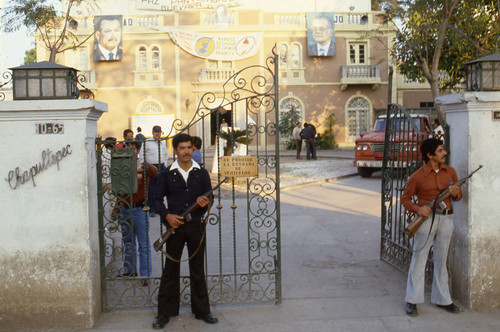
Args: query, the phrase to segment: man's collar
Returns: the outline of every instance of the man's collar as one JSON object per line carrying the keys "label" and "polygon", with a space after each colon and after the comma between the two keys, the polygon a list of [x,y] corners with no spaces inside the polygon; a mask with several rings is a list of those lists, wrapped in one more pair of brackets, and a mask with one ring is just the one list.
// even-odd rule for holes
{"label": "man's collar", "polygon": [[115,47],[112,51],[110,51],[101,46],[101,44],[98,44],[98,46],[102,54],[106,57],[110,54],[108,53],[113,53],[114,57],[116,57],[117,52],[117,48],[119,47]]}
{"label": "man's collar", "polygon": [[[172,169],[170,170],[179,169],[183,169],[179,166],[178,161],[179,160],[175,160],[170,167]],[[197,161],[192,160],[192,164],[189,170],[189,171],[196,168],[201,169],[200,165],[196,162]]]}
{"label": "man's collar", "polygon": [[[429,164],[429,162],[425,162],[423,167],[425,175],[428,175],[431,171],[435,171]],[[441,163],[438,169],[441,170],[445,170],[446,172],[446,167],[445,165]]]}

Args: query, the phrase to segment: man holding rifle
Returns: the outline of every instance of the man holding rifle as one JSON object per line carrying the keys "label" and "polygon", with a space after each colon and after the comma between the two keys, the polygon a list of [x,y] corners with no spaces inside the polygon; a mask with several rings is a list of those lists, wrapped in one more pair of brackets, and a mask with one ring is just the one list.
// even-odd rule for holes
{"label": "man holding rifle", "polygon": [[[209,300],[204,272],[204,227],[201,220],[202,215],[206,212],[210,199],[202,195],[211,189],[211,182],[207,170],[200,167],[192,158],[193,148],[191,135],[181,133],[174,136],[172,143],[177,160],[165,170],[161,172],[154,195],[153,203],[163,223],[175,229],[175,233],[171,235],[166,244],[166,251],[172,259],[167,259],[162,275],[158,295],[158,314],[153,323],[153,329],[162,329],[168,322],[170,317],[178,315],[180,302],[180,261],[185,243],[187,243],[189,260],[191,300],[191,310],[195,317],[211,324],[218,323],[217,318],[210,313]],[[200,207],[183,219],[180,215],[195,201]],[[163,203],[163,199],[166,195],[168,205],[168,210]]]}
{"label": "man holding rifle", "polygon": [[[420,148],[424,165],[412,174],[408,181],[404,192],[401,198],[402,203],[408,211],[428,218],[414,235],[413,254],[408,275],[405,301],[407,302],[407,314],[411,316],[418,316],[417,305],[424,302],[425,267],[430,247],[434,245],[433,255],[434,271],[431,298],[431,302],[451,313],[459,313],[459,308],[452,303],[448,285],[447,258],[450,242],[453,230],[453,209],[450,197],[455,201],[462,199],[462,193],[459,186],[453,184],[459,181],[455,169],[444,164],[447,153],[444,149],[442,140],[432,138],[422,141]],[[425,205],[436,199],[441,192],[448,188],[451,195],[436,207],[430,207]],[[416,204],[411,200],[415,194],[417,198]]]}

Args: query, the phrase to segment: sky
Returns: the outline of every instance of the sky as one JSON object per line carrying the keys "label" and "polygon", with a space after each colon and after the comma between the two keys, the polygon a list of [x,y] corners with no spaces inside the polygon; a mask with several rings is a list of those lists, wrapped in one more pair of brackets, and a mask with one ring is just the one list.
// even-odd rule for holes
{"label": "sky", "polygon": [[[242,4],[241,8],[264,8],[268,11],[283,12],[288,12],[293,11],[298,12],[339,10],[347,12],[349,7],[353,5],[360,7],[364,7],[369,6],[370,0],[277,0],[270,1],[268,0],[238,0]],[[1,41],[2,60],[0,63],[0,74],[9,68],[15,67],[24,64],[25,51],[34,47],[34,40],[26,30],[27,29],[23,29],[15,33],[6,33],[2,32]],[[126,0],[112,0],[114,5],[117,1],[128,1]],[[7,0],[2,1],[7,3]]]}

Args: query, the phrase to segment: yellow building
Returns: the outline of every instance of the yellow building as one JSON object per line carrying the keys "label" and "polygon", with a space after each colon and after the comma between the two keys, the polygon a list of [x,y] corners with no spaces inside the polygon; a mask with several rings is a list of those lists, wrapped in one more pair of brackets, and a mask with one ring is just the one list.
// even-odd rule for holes
{"label": "yellow building", "polygon": [[[99,31],[83,47],[58,55],[57,62],[80,70],[86,79],[84,85],[94,92],[95,99],[108,103],[110,111],[99,120],[99,134],[104,137],[109,136],[121,137],[123,129],[142,125],[144,134],[150,135],[150,126],[156,121],[167,124],[175,118],[187,123],[193,116],[203,95],[208,92],[214,93],[217,103],[223,102],[223,84],[231,75],[248,66],[265,64],[266,59],[275,50],[279,57],[279,109],[284,113],[293,105],[301,112],[303,121],[313,123],[320,133],[325,129],[326,118],[333,113],[338,120],[335,127],[336,141],[341,147],[353,146],[356,137],[371,130],[375,115],[387,108],[389,82],[389,66],[395,67],[390,58],[389,47],[395,31],[382,24],[382,12],[371,11],[370,0],[360,0],[339,4],[318,0],[322,6],[303,11],[289,12],[295,8],[279,12],[245,6],[229,0],[194,1],[190,0],[164,0],[150,1],[128,0],[119,5],[112,1],[104,1],[99,10],[90,11],[77,7],[73,13],[78,19],[73,31],[81,40],[94,32],[98,21],[110,15],[118,19],[121,30],[121,42],[116,55],[120,60],[108,60],[107,56],[95,61]],[[311,20],[315,11],[329,14],[333,23],[334,56],[309,56],[308,44],[312,36]],[[413,89],[397,91],[400,80],[395,74],[392,87],[392,101],[417,107],[419,99],[432,101],[430,93],[422,92],[422,84]],[[241,125],[241,119],[229,109],[225,117],[236,126]],[[215,123],[205,124],[205,139],[215,136]],[[43,48],[37,47],[38,61],[47,60],[48,54]],[[300,9],[308,8],[296,1],[290,1],[290,6]],[[201,123],[195,130],[199,136]]]}

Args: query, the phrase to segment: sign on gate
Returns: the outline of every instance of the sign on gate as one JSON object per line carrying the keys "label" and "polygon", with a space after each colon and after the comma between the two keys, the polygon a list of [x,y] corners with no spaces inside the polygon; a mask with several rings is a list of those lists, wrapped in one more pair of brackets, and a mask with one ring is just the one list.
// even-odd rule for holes
{"label": "sign on gate", "polygon": [[221,175],[229,177],[254,177],[258,176],[258,162],[256,156],[225,156],[221,158]]}

